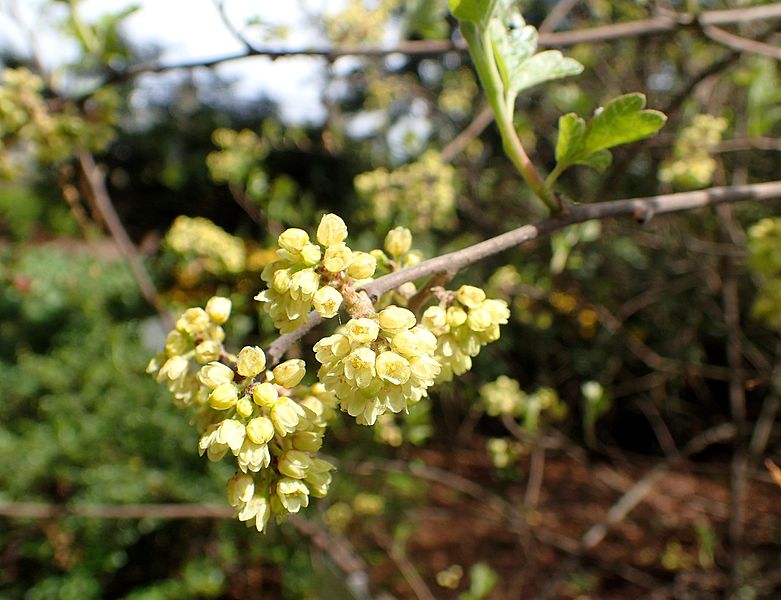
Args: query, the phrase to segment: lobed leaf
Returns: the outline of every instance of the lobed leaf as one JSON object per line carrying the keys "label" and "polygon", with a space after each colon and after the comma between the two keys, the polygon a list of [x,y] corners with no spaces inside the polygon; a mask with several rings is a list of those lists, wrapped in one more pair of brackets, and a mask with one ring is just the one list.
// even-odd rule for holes
{"label": "lobed leaf", "polygon": [[520,66],[510,73],[508,91],[513,97],[522,91],[544,82],[569,76],[580,74],[583,70],[583,65],[574,59],[565,57],[557,50],[548,50],[532,56],[523,62]]}
{"label": "lobed leaf", "polygon": [[494,13],[497,4],[497,0],[448,0],[448,5],[451,12],[456,18],[462,21],[472,22],[482,26],[486,26],[489,20]]}

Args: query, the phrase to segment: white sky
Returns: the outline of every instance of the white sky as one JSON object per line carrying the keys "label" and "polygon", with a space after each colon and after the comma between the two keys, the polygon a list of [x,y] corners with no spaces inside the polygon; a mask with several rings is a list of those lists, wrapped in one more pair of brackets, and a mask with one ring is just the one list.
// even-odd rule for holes
{"label": "white sky", "polygon": [[[166,64],[213,58],[241,51],[242,45],[224,25],[212,0],[136,0],[142,7],[125,21],[125,32],[137,46],[156,45],[162,49],[160,60]],[[237,99],[257,98],[261,91],[279,104],[284,119],[294,123],[319,122],[325,118],[325,110],[320,100],[323,83],[323,60],[303,57],[282,58],[274,61],[261,57],[230,62],[218,67],[215,72],[236,83],[231,91]],[[10,46],[29,55],[30,31],[35,31],[40,54],[48,69],[53,69],[76,56],[76,49],[52,28],[52,24],[66,9],[61,3],[42,10],[43,0],[0,0],[0,46]],[[289,37],[282,42],[274,42],[275,47],[305,48],[322,46],[324,42],[313,28],[305,26],[297,3],[289,0],[225,0],[226,12],[239,29],[250,16],[260,16],[268,23],[291,25]],[[83,0],[79,10],[88,22],[107,11],[113,11],[135,4],[129,0]],[[308,0],[306,4],[317,15],[326,4],[332,9],[336,3],[325,0]],[[148,85],[155,87],[154,76],[145,76],[142,86]],[[25,25],[21,28],[11,15],[15,12]]]}

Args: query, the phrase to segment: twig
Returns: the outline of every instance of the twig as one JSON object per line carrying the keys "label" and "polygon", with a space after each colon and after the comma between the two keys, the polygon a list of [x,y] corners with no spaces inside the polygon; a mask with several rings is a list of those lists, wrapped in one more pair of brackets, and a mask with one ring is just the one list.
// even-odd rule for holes
{"label": "twig", "polygon": [[715,26],[707,26],[703,28],[703,33],[710,39],[716,42],[739,52],[745,52],[769,57],[777,60],[781,60],[781,49],[772,45],[733,34]]}
{"label": "twig", "polygon": [[[385,293],[405,283],[446,271],[456,272],[486,258],[529,241],[542,238],[570,225],[596,219],[605,219],[630,215],[640,222],[646,222],[655,215],[696,209],[720,204],[754,200],[765,200],[781,197],[781,180],[762,183],[709,188],[704,190],[611,201],[587,205],[577,205],[570,208],[567,214],[546,219],[534,224],[528,224],[458,251],[451,252],[381,277],[361,287],[375,303]],[[323,320],[318,313],[312,313],[307,323],[294,332],[279,337],[269,347],[266,353],[272,364],[279,360],[295,342]]]}
{"label": "twig", "polygon": [[560,0],[550,11],[539,27],[538,31],[542,34],[554,31],[576,6],[580,0]]}
{"label": "twig", "polygon": [[480,111],[470,124],[443,148],[440,154],[440,159],[444,162],[450,162],[457,155],[475,138],[480,135],[493,120],[494,116],[490,106],[486,105]]}
{"label": "twig", "polygon": [[141,293],[144,298],[158,313],[162,326],[165,332],[169,331],[173,326],[172,318],[162,303],[156,288],[142,261],[139,253],[126,231],[112,203],[102,174],[95,163],[91,153],[84,150],[77,150],[76,157],[83,174],[87,189],[95,205],[120,251],[127,261]]}
{"label": "twig", "polygon": [[[741,577],[745,512],[745,500],[747,481],[748,460],[745,437],[747,430],[745,389],[741,341],[739,293],[734,261],[731,257],[725,256],[723,262],[722,293],[724,320],[726,328],[726,349],[727,363],[730,369],[729,386],[729,395],[731,415],[738,432],[736,437],[731,466],[729,535],[730,547],[730,581],[728,598],[736,597],[742,581]],[[741,235],[737,233],[730,205],[718,206],[719,221],[725,238],[734,240]]]}
{"label": "twig", "polygon": [[418,312],[432,296],[432,292],[433,288],[446,285],[453,277],[455,273],[447,272],[433,274],[429,280],[421,286],[421,287],[408,301],[407,308],[414,313],[418,315]]}
{"label": "twig", "polygon": [[536,438],[532,446],[529,467],[529,471],[524,498],[524,508],[528,510],[534,510],[537,506],[543,482],[546,450],[544,445],[537,443]]}

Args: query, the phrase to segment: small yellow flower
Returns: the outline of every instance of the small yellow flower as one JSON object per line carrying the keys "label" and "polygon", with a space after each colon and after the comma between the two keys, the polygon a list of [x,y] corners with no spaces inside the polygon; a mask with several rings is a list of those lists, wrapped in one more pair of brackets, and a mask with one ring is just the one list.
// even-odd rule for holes
{"label": "small yellow flower", "polygon": [[457,306],[450,306],[447,310],[447,323],[449,327],[454,328],[458,327],[466,322],[468,317],[467,313],[461,307]]}
{"label": "small yellow flower", "polygon": [[165,351],[168,356],[179,355],[185,354],[191,347],[190,343],[184,335],[179,331],[173,330],[166,336]]}
{"label": "small yellow flower", "polygon": [[348,269],[348,275],[356,279],[364,279],[371,278],[375,273],[377,265],[377,259],[369,253],[357,251],[353,253]]}
{"label": "small yellow flower", "polygon": [[283,387],[290,389],[298,385],[305,375],[305,364],[303,360],[299,359],[292,359],[282,363],[273,369],[274,381]]}
{"label": "small yellow flower", "polygon": [[266,358],[262,349],[256,346],[246,346],[238,353],[237,364],[237,370],[239,374],[245,377],[254,377],[265,369],[266,365]]}
{"label": "small yellow flower", "polygon": [[281,437],[285,437],[289,433],[293,433],[301,420],[305,417],[304,409],[291,399],[286,397],[281,397],[272,407],[270,411],[270,418],[277,432]]}
{"label": "small yellow flower", "polygon": [[244,442],[246,433],[246,428],[240,421],[233,419],[226,419],[219,423],[216,432],[216,441],[220,444],[228,445],[234,455],[238,454]]}
{"label": "small yellow flower", "polygon": [[254,490],[255,486],[253,477],[244,473],[238,473],[228,480],[227,488],[229,505],[236,507],[251,500],[254,494]]}
{"label": "small yellow flower", "polygon": [[251,416],[254,412],[252,403],[248,397],[244,396],[239,399],[236,405],[236,410],[238,415],[243,418],[247,418]]}
{"label": "small yellow flower", "polygon": [[233,370],[221,363],[215,361],[201,367],[198,377],[203,384],[212,389],[216,389],[219,385],[229,383],[233,380],[234,374]]}
{"label": "small yellow flower", "polygon": [[296,479],[284,478],[277,483],[276,492],[278,498],[284,508],[291,513],[297,513],[303,507],[307,507],[309,503],[309,488],[301,481]]}
{"label": "small yellow flower", "polygon": [[343,242],[347,238],[348,232],[346,225],[340,217],[334,214],[330,213],[323,216],[317,230],[316,236],[319,243],[327,248]]}
{"label": "small yellow flower", "polygon": [[230,299],[223,297],[216,296],[209,299],[206,305],[206,312],[213,323],[220,325],[224,324],[228,319],[231,312],[232,304]]}
{"label": "small yellow flower", "polygon": [[281,233],[278,239],[278,243],[279,247],[291,253],[296,254],[301,252],[307,243],[309,243],[309,236],[304,230],[296,228],[290,228]]}
{"label": "small yellow flower", "polygon": [[308,470],[313,461],[307,453],[297,450],[287,450],[280,458],[278,464],[279,472],[288,477],[295,479],[304,479]]}
{"label": "small yellow flower", "polygon": [[186,333],[192,336],[201,333],[207,329],[211,322],[209,316],[205,310],[201,308],[189,308],[180,316],[176,323],[176,329],[181,332]]}
{"label": "small yellow flower", "polygon": [[370,349],[366,347],[360,347],[355,350],[344,359],[344,374],[349,380],[354,381],[356,386],[360,388],[365,388],[369,386],[375,375],[375,366],[376,354]]}
{"label": "small yellow flower", "polygon": [[395,257],[400,257],[408,253],[411,247],[412,239],[412,235],[409,229],[402,227],[396,227],[388,232],[385,239],[384,246],[387,252]]}
{"label": "small yellow flower", "polygon": [[263,407],[270,408],[277,402],[279,395],[274,385],[268,382],[264,382],[254,386],[252,392],[252,396],[255,403]]}
{"label": "small yellow flower", "polygon": [[238,389],[231,383],[221,383],[211,393],[208,398],[209,405],[216,410],[226,410],[232,408],[236,403],[238,399]]}
{"label": "small yellow flower", "polygon": [[312,301],[314,309],[325,318],[331,318],[337,314],[342,302],[342,295],[334,288],[330,286],[322,286],[315,294]]}
{"label": "small yellow flower", "polygon": [[493,324],[490,312],[482,308],[478,307],[469,311],[467,322],[468,327],[473,331],[479,332],[488,330]]}
{"label": "small yellow flower", "polygon": [[301,252],[301,257],[304,263],[311,265],[316,265],[320,261],[321,257],[321,250],[318,245],[309,243],[310,244],[305,245]]}
{"label": "small yellow flower", "polygon": [[294,300],[302,299],[307,300],[311,298],[320,286],[320,279],[313,269],[303,269],[298,271],[291,277],[289,293]]}
{"label": "small yellow flower", "polygon": [[462,285],[456,293],[456,299],[463,305],[470,309],[479,307],[486,298],[485,292],[481,289],[470,285]]}
{"label": "small yellow flower", "polygon": [[400,355],[393,352],[387,351],[377,355],[376,364],[376,372],[378,377],[395,385],[402,385],[408,381],[411,374],[410,363]]}
{"label": "small yellow flower", "polygon": [[188,371],[189,363],[187,359],[181,356],[173,356],[164,363],[160,369],[157,380],[162,381],[166,378],[172,381],[180,378]]}
{"label": "small yellow flower", "polygon": [[407,309],[392,305],[386,308],[379,313],[379,326],[384,330],[393,333],[412,328],[416,323],[415,315]]}
{"label": "small yellow flower", "polygon": [[323,266],[329,271],[333,273],[337,273],[347,268],[351,261],[352,255],[352,250],[343,243],[339,243],[328,247],[325,252],[323,259]]}
{"label": "small yellow flower", "polygon": [[369,343],[377,339],[379,332],[379,326],[376,320],[365,318],[351,319],[347,324],[346,328],[347,332],[347,336],[351,342],[363,344]]}
{"label": "small yellow flower", "polygon": [[204,340],[195,347],[195,358],[199,363],[203,364],[218,360],[222,353],[222,347],[221,343],[215,340]]}
{"label": "small yellow flower", "polygon": [[269,418],[261,416],[250,420],[246,427],[247,437],[253,442],[257,444],[267,444],[274,436],[274,426]]}
{"label": "small yellow flower", "polygon": [[292,442],[295,449],[307,452],[317,452],[322,446],[322,434],[315,431],[298,431],[293,436],[293,440]]}

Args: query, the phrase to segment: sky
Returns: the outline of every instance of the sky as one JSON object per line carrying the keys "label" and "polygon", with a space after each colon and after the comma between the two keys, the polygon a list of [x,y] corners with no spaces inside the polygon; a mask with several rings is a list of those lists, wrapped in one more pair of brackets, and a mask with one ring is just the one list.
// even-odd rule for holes
{"label": "sky", "polygon": [[[125,21],[124,32],[138,46],[155,45],[162,49],[161,63],[175,63],[208,59],[241,51],[243,47],[224,24],[212,0],[82,0],[80,10],[85,20],[89,21],[108,11],[114,11],[138,3],[141,8]],[[220,65],[214,72],[235,83],[231,91],[236,99],[256,99],[261,91],[279,104],[283,119],[290,123],[319,123],[325,118],[325,109],[320,100],[324,79],[324,63],[322,59],[302,57],[283,58],[275,61],[262,57],[253,57]],[[44,0],[0,0],[0,44],[29,55],[31,31],[39,49],[39,54],[47,68],[56,72],[57,67],[76,56],[76,50],[52,26],[64,13],[65,5],[46,6]],[[249,17],[261,15],[265,21],[280,25],[289,25],[290,34],[286,40],[274,43],[275,47],[301,48],[322,46],[324,42],[313,28],[305,26],[303,17],[295,2],[287,0],[224,0],[228,18],[240,29]],[[178,75],[145,75],[139,83],[154,93],[166,87],[164,78]],[[332,9],[336,3],[325,0],[307,0],[306,5],[317,13],[327,4]]]}

